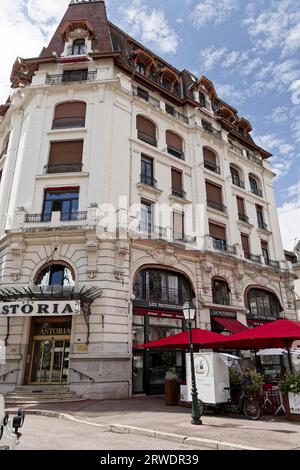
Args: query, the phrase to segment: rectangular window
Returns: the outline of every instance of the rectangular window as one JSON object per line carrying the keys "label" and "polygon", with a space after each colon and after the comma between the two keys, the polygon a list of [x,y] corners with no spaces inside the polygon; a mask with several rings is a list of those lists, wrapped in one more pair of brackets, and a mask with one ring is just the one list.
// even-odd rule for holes
{"label": "rectangular window", "polygon": [[259,228],[260,228],[264,230],[268,229],[267,228],[267,224],[266,226],[264,219],[263,207],[259,205],[256,205],[257,219]]}
{"label": "rectangular window", "polygon": [[61,221],[66,221],[75,220],[78,212],[79,204],[79,188],[68,188],[63,189],[49,189],[45,191],[45,195],[43,213],[43,221],[46,222],[51,221],[52,212],[61,212]]}
{"label": "rectangular window", "polygon": [[184,213],[177,212],[173,212],[173,236],[174,240],[183,240],[184,238]]}
{"label": "rectangular window", "polygon": [[172,188],[172,194],[176,196],[181,198],[185,198],[186,194],[184,190],[183,189],[183,177],[182,172],[176,169],[172,168],[171,170]]}
{"label": "rectangular window", "polygon": [[144,155],[142,155],[141,162],[141,182],[148,185],[153,186],[155,186],[154,173],[154,168],[153,159],[148,157]]}
{"label": "rectangular window", "polygon": [[226,233],[226,226],[215,222],[209,222],[209,230],[210,236],[213,240],[213,242],[214,248],[226,251],[227,250]]}
{"label": "rectangular window", "polygon": [[150,201],[142,200],[141,203],[141,230],[148,232],[151,236],[153,224],[153,205]]}
{"label": "rectangular window", "polygon": [[268,265],[270,264],[269,249],[268,242],[264,241],[261,241],[261,244],[262,252],[265,262],[266,265]]}
{"label": "rectangular window", "polygon": [[83,148],[84,140],[75,140],[73,141],[65,141],[51,142],[50,147],[50,152],[48,164],[45,168],[45,173],[62,173],[77,172],[81,172],[82,168],[82,164]]}
{"label": "rectangular window", "polygon": [[250,257],[250,249],[249,240],[249,236],[245,234],[241,234],[241,236],[242,248],[244,252],[245,258],[249,259]]}
{"label": "rectangular window", "polygon": [[221,187],[210,182],[206,181],[206,185],[207,203],[208,207],[224,212],[226,211],[226,207],[223,204],[222,192],[222,188]]}
{"label": "rectangular window", "polygon": [[88,75],[88,69],[82,69],[78,70],[72,70],[64,71],[63,74],[63,82],[70,82],[83,81],[87,81]]}

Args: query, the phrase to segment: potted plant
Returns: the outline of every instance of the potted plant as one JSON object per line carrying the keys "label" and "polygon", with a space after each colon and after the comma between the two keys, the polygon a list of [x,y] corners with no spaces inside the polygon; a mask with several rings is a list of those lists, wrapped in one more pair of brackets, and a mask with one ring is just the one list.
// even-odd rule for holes
{"label": "potted plant", "polygon": [[245,389],[248,394],[252,395],[255,399],[260,399],[261,395],[263,381],[263,377],[261,373],[260,373],[255,370],[251,370],[250,374],[249,381],[246,385],[245,383]]}
{"label": "potted plant", "polygon": [[283,401],[284,406],[287,417],[292,420],[300,421],[300,372],[290,371],[285,374],[281,380],[279,386],[280,392],[282,393]]}
{"label": "potted plant", "polygon": [[234,403],[238,403],[241,394],[243,383],[243,375],[234,369],[233,368],[229,368],[229,372],[230,390],[232,400]]}
{"label": "potted plant", "polygon": [[176,373],[175,369],[170,369],[170,370],[166,372],[165,379],[165,404],[169,406],[174,406],[178,405],[179,393],[178,377]]}

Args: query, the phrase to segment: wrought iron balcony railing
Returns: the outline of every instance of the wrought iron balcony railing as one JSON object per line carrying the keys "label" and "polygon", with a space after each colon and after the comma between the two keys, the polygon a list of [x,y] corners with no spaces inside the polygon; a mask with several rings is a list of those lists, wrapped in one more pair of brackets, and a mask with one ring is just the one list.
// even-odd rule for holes
{"label": "wrought iron balcony railing", "polygon": [[138,130],[138,139],[143,141],[155,147],[157,147],[157,139],[154,137],[142,131]]}
{"label": "wrought iron balcony railing", "polygon": [[156,226],[152,224],[147,224],[141,223],[139,226],[139,230],[141,238],[156,239],[166,239],[167,237],[167,233],[166,229],[160,226]]}
{"label": "wrought iron balcony railing", "polygon": [[221,172],[220,167],[213,163],[205,160],[204,163],[204,167],[209,170],[217,174],[221,174]]}
{"label": "wrought iron balcony railing", "polygon": [[186,294],[179,289],[165,288],[158,286],[157,287],[153,286],[146,285],[141,288],[140,292],[137,288],[134,293],[137,300],[144,300],[148,302],[152,302],[168,304],[182,306],[186,298]]}
{"label": "wrought iron balcony railing", "polygon": [[189,235],[188,235],[181,233],[175,233],[174,231],[173,236],[173,241],[179,241],[185,243],[195,243],[196,239],[196,237]]}
{"label": "wrought iron balcony railing", "polygon": [[58,118],[53,120],[52,129],[53,130],[63,129],[76,128],[84,128],[85,126],[85,116],[73,116],[75,117],[70,117]]}
{"label": "wrought iron balcony railing", "polygon": [[152,187],[155,188],[157,187],[157,180],[155,178],[145,175],[141,174],[140,179],[141,177],[141,183]]}
{"label": "wrought iron balcony railing", "polygon": [[272,260],[268,259],[265,259],[265,261],[266,265],[267,265],[276,269],[279,269],[280,267],[280,263],[277,261]]}
{"label": "wrought iron balcony railing", "polygon": [[85,73],[79,73],[76,75],[69,75],[67,76],[63,74],[49,75],[46,78],[46,84],[53,85],[57,85],[57,84],[74,82],[87,81],[92,81],[96,80],[97,74],[96,70],[91,72]]}
{"label": "wrought iron balcony railing", "polygon": [[167,114],[171,115],[180,122],[187,124],[189,124],[189,118],[175,110],[173,107],[167,104],[165,104],[165,109],[167,113]]}
{"label": "wrought iron balcony railing", "polygon": [[249,224],[249,217],[247,215],[240,213],[238,215],[240,221],[245,222],[243,223]]}
{"label": "wrought iron balcony railing", "polygon": [[251,161],[260,166],[263,166],[263,161],[247,150],[246,152],[247,156],[247,159]]}
{"label": "wrought iron balcony railing", "polygon": [[265,222],[259,221],[258,220],[258,224],[259,228],[265,231],[268,231],[268,226]]}
{"label": "wrought iron balcony railing", "polygon": [[185,192],[182,188],[172,187],[172,195],[183,199],[186,199],[186,190]]}
{"label": "wrought iron balcony railing", "polygon": [[173,156],[182,160],[186,159],[185,158],[184,152],[180,149],[175,148],[169,145],[167,145],[167,152]]}
{"label": "wrought iron balcony railing", "polygon": [[231,303],[230,298],[230,294],[228,293],[224,293],[213,291],[213,303],[216,304],[221,305],[225,305],[229,306]]}
{"label": "wrought iron balcony railing", "polygon": [[[47,223],[51,222],[52,218],[52,213],[46,213],[42,214],[26,214],[25,219],[25,223]],[[87,212],[62,212],[60,218],[61,221],[80,221],[87,220]]]}
{"label": "wrought iron balcony railing", "polygon": [[229,253],[230,254],[236,254],[236,247],[228,245],[226,241],[212,237],[213,243],[213,247],[217,250]]}
{"label": "wrought iron balcony railing", "polygon": [[44,166],[44,174],[53,174],[72,173],[81,172],[82,170],[83,164],[81,163],[74,163],[72,164],[49,165]]}
{"label": "wrought iron balcony railing", "polygon": [[261,264],[261,257],[259,255],[255,255],[250,253],[244,253],[245,258],[248,259],[248,260],[258,264]]}
{"label": "wrought iron balcony railing", "polygon": [[215,202],[216,201],[207,200],[207,206],[210,208],[217,210],[221,212],[226,213],[227,209],[225,205]]}
{"label": "wrought iron balcony railing", "polygon": [[87,212],[85,211],[81,212],[62,212],[61,215],[61,221],[83,221],[87,220]]}
{"label": "wrought iron balcony railing", "polygon": [[212,134],[218,138],[218,139],[222,139],[222,132],[213,127],[211,124],[205,121],[202,121],[202,125],[205,132]]}
{"label": "wrought iron balcony railing", "polygon": [[142,99],[147,102],[153,106],[157,108],[160,108],[160,101],[151,95],[146,91],[138,87],[134,86],[132,87],[133,95]]}

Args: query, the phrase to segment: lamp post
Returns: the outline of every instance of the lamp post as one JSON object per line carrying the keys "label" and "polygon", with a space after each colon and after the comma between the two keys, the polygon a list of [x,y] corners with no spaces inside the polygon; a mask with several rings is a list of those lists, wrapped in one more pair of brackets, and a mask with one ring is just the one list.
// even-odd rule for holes
{"label": "lamp post", "polygon": [[191,373],[192,385],[191,389],[192,399],[192,419],[191,423],[194,425],[201,425],[202,423],[200,416],[198,400],[198,395],[196,385],[193,349],[192,326],[192,322],[195,318],[196,308],[191,298],[184,303],[183,308],[184,317],[187,323],[189,331],[189,344],[191,367]]}

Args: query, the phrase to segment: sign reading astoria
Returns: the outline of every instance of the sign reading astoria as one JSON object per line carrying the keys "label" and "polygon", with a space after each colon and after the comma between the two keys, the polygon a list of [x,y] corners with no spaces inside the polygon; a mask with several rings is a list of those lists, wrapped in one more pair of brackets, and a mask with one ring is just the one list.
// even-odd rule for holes
{"label": "sign reading astoria", "polygon": [[36,301],[32,302],[0,302],[0,316],[10,317],[23,316],[61,316],[80,315],[80,301],[44,301],[42,302]]}

